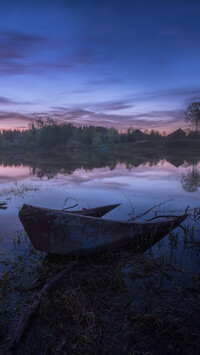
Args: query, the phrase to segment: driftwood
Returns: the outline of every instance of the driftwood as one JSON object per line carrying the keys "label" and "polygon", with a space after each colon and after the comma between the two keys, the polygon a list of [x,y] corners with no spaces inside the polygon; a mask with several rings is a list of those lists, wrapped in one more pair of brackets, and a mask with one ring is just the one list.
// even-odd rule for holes
{"label": "driftwood", "polygon": [[4,202],[0,202],[0,209],[7,209],[7,204]]}
{"label": "driftwood", "polygon": [[48,293],[51,288],[60,282],[63,277],[72,270],[77,263],[75,260],[74,262],[72,262],[63,270],[54,277],[47,281],[47,282],[39,293],[36,295],[35,300],[32,304],[28,306],[24,313],[22,315],[16,328],[10,347],[11,349],[17,345],[18,345],[23,335],[27,325],[31,317],[35,312],[39,306],[40,304],[41,298]]}

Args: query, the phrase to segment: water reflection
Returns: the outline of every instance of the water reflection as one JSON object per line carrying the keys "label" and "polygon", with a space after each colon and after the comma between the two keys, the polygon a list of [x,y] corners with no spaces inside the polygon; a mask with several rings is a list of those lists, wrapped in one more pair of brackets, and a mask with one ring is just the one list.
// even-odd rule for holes
{"label": "water reflection", "polygon": [[188,173],[183,173],[181,176],[181,183],[184,190],[188,192],[193,192],[198,191],[198,189],[200,186],[200,171],[196,168],[195,168],[193,164],[192,170],[190,167],[187,172]]}
{"label": "water reflection", "polygon": [[[130,171],[138,167],[143,166],[152,167],[158,165],[164,165],[167,161],[174,167],[178,168],[184,165],[191,166],[189,165],[196,166],[200,160],[198,156],[183,156],[179,154],[169,155],[159,153],[155,154],[155,152],[141,152],[140,154],[132,152],[117,151],[115,152],[105,152],[94,151],[90,152],[75,152],[50,155],[45,154],[39,155],[34,154],[30,155],[15,154],[15,155],[6,154],[0,157],[0,164],[4,167],[17,167],[19,172],[19,167],[21,171],[27,166],[30,170],[31,175],[41,178],[53,179],[59,174],[70,175],[79,169],[83,169],[86,171],[91,171],[96,168],[96,169],[107,168],[111,171],[115,170],[118,164],[124,164],[127,170]],[[193,169],[194,170],[188,171],[188,178],[182,177],[181,179],[181,183],[184,189],[189,184],[185,184],[184,179],[195,182],[197,189],[198,187],[197,181],[198,179],[198,171]]]}
{"label": "water reflection", "polygon": [[[0,202],[6,202],[8,206],[7,212],[0,215],[0,230],[8,230],[11,226],[20,227],[17,214],[23,203],[33,204],[37,206],[62,209],[67,198],[69,205],[78,200],[79,207],[93,207],[106,204],[119,203],[123,204],[110,217],[118,219],[127,219],[130,212],[130,199],[133,203],[134,207],[138,214],[159,203],[172,199],[173,203],[163,206],[167,211],[175,210],[181,212],[189,205],[195,207],[199,202],[200,194],[197,190],[199,186],[199,157],[194,155],[167,155],[153,152],[140,152],[140,153],[120,151],[110,152],[100,152],[93,151],[87,152],[62,153],[52,155],[42,154],[5,154],[0,157]],[[8,220],[15,221],[9,224]]]}

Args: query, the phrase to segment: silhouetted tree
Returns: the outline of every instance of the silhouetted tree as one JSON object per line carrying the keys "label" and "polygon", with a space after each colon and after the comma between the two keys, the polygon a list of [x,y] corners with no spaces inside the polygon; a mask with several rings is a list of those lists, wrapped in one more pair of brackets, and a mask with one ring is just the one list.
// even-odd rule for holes
{"label": "silhouetted tree", "polygon": [[111,142],[115,142],[116,144],[119,140],[119,132],[113,127],[112,127],[108,130],[108,135],[110,143]]}
{"label": "silhouetted tree", "polygon": [[92,144],[92,140],[95,136],[96,130],[94,126],[85,127],[87,126],[83,127],[83,143],[90,145]]}
{"label": "silhouetted tree", "polygon": [[196,131],[197,131],[200,124],[200,102],[193,102],[188,106],[186,111],[185,113],[185,117],[186,121],[190,121],[193,126],[194,126]]}
{"label": "silhouetted tree", "polygon": [[157,131],[153,129],[150,131],[149,138],[152,142],[157,142],[163,139],[162,134],[161,136],[160,132]]}

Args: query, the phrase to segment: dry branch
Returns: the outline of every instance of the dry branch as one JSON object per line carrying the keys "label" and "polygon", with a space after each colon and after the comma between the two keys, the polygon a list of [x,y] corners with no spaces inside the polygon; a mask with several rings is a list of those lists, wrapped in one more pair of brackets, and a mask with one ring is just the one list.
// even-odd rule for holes
{"label": "dry branch", "polygon": [[165,201],[154,206],[149,209],[143,213],[136,216],[130,219],[129,218],[129,222],[131,220],[133,221],[139,218],[141,218],[147,214],[154,209],[161,206],[162,205],[171,201],[173,201],[173,199],[172,199]]}
{"label": "dry branch", "polygon": [[147,219],[148,222],[159,218],[167,218],[165,219],[170,218],[178,218],[179,216],[172,214],[174,215],[161,215],[155,216],[150,219]]}
{"label": "dry branch", "polygon": [[65,211],[69,209],[74,208],[78,206],[78,203],[72,206],[67,207],[62,209],[62,211]]}
{"label": "dry branch", "polygon": [[30,304],[22,315],[16,328],[14,336],[11,343],[11,348],[19,344],[20,340],[23,335],[27,325],[31,317],[35,312],[39,306],[40,304],[41,298],[48,293],[51,288],[60,282],[63,277],[73,269],[76,264],[77,266],[77,262],[75,261],[76,262],[71,262],[68,266],[54,277],[47,281],[43,288],[42,289],[36,296],[34,301],[31,305]]}

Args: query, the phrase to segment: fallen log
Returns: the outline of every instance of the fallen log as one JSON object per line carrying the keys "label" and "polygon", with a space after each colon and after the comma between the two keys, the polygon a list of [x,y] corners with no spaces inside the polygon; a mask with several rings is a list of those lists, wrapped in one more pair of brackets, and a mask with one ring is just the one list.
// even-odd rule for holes
{"label": "fallen log", "polygon": [[4,202],[0,202],[0,209],[7,209],[7,204]]}
{"label": "fallen log", "polygon": [[58,284],[64,276],[68,273],[77,265],[77,261],[74,261],[69,264],[65,269],[60,272],[54,277],[47,281],[40,292],[36,295],[34,302],[26,308],[25,312],[22,315],[19,321],[14,334],[13,338],[11,342],[10,350],[14,348],[14,347],[18,345],[23,335],[29,321],[31,317],[39,307],[42,297],[46,295],[52,287]]}

